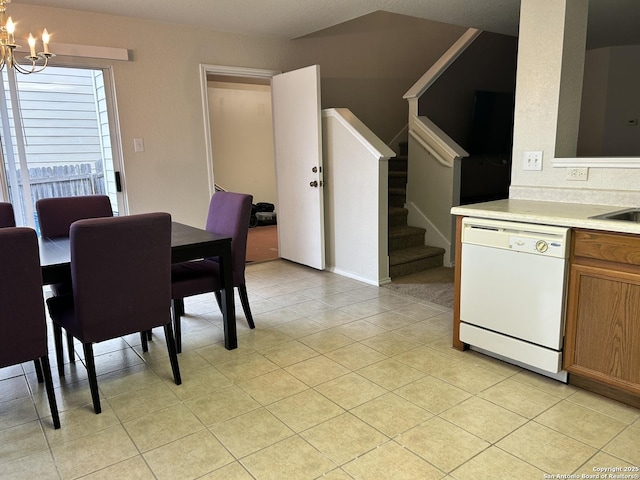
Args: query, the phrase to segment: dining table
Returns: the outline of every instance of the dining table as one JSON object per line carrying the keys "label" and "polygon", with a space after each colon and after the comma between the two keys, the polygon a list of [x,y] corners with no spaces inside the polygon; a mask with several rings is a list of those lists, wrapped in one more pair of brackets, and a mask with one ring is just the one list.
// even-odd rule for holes
{"label": "dining table", "polygon": [[[237,348],[237,339],[232,272],[231,237],[218,234],[202,229],[176,222],[172,222],[171,239],[171,262],[176,263],[213,257],[219,258],[223,280],[223,289],[221,293],[221,307],[223,318],[224,340],[225,348],[229,350]],[[70,240],[67,236],[56,238],[39,238],[39,248],[43,285],[71,282],[71,263]]]}

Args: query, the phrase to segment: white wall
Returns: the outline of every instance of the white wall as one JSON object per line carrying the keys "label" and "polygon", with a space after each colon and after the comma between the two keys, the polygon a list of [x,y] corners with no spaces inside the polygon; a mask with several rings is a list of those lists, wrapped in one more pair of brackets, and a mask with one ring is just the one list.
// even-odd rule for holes
{"label": "white wall", "polygon": [[[422,227],[426,229],[425,244],[446,249],[444,257],[444,266],[451,266],[452,256],[452,241],[455,226],[450,211],[453,200],[455,183],[454,178],[454,168],[442,164],[432,155],[423,148],[414,138],[410,136],[409,141],[408,169],[410,177],[407,187],[407,194],[408,224]],[[419,182],[412,182],[411,178],[423,180]],[[425,212],[429,214],[428,219]]]}
{"label": "white wall", "polygon": [[[509,197],[516,198],[623,206],[640,206],[640,168],[593,167],[594,162],[586,159],[581,162],[589,168],[587,181],[568,180],[567,167],[554,167],[554,160],[575,157],[580,107],[588,4],[588,0],[521,0],[521,9],[516,94],[512,180]],[[542,150],[544,154],[542,171],[523,171],[522,159],[525,151]],[[559,160],[555,165],[563,165]]]}
{"label": "white wall", "polygon": [[[323,111],[323,169],[324,179],[326,264],[331,271],[375,285],[389,282],[388,251],[388,213],[387,198],[388,158],[394,153],[370,133],[348,110],[340,109],[340,113],[334,110]],[[369,141],[377,142],[378,151],[373,151],[361,133],[367,134]],[[353,125],[359,128],[359,133],[355,134]]]}
{"label": "white wall", "polygon": [[263,202],[273,203],[277,207],[276,194],[271,96],[271,86],[212,81],[208,81],[208,95],[214,174],[215,182],[225,190],[252,194],[254,203]]}

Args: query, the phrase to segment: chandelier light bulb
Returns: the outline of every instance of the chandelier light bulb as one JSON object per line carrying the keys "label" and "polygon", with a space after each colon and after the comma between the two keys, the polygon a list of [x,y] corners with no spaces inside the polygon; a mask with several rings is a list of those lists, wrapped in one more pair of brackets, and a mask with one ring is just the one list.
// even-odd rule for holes
{"label": "chandelier light bulb", "polygon": [[6,28],[7,32],[9,35],[9,41],[10,43],[14,43],[14,39],[15,25],[11,17],[8,17],[6,24]]}
{"label": "chandelier light bulb", "polygon": [[45,54],[49,54],[50,53],[49,48],[50,35],[47,30],[46,27],[43,31],[42,36],[43,45]]}
{"label": "chandelier light bulb", "polygon": [[36,49],[35,51],[36,40],[30,32],[28,39],[28,43],[30,48],[30,56],[32,57],[36,57]]}

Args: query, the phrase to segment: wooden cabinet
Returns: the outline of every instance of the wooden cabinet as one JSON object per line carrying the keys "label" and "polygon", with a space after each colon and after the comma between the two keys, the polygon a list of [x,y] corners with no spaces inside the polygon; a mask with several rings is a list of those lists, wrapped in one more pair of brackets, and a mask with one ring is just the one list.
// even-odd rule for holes
{"label": "wooden cabinet", "polygon": [[[595,381],[604,386],[604,391],[598,392],[614,396],[625,396],[620,400],[635,403],[627,397],[640,398],[640,236],[634,235],[600,232],[577,229],[573,231],[564,354],[564,368],[579,380],[570,382],[588,388],[589,381]],[[580,379],[584,379],[588,385],[581,384]]]}

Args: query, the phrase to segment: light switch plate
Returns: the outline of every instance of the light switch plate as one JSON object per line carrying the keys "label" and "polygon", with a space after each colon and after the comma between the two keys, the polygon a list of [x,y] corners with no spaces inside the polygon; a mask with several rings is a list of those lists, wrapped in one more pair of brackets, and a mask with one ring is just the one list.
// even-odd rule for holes
{"label": "light switch plate", "polygon": [[134,138],[134,151],[137,152],[144,152],[144,142],[142,138]]}
{"label": "light switch plate", "polygon": [[523,158],[523,170],[536,171],[542,170],[543,151],[525,151]]}

